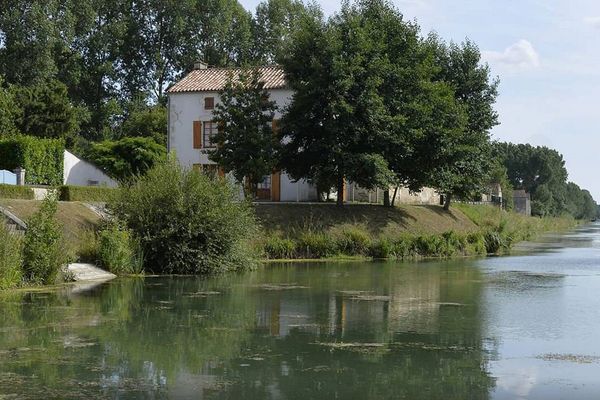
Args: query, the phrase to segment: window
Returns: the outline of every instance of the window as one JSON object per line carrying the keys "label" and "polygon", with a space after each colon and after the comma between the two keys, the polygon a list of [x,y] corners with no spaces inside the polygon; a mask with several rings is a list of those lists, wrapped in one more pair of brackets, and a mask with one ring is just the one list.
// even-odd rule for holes
{"label": "window", "polygon": [[204,122],[203,131],[203,147],[208,148],[215,147],[214,138],[218,131],[218,124],[215,122],[210,121],[212,122]]}
{"label": "window", "polygon": [[214,97],[205,97],[204,100],[204,107],[206,110],[210,110],[214,109]]}

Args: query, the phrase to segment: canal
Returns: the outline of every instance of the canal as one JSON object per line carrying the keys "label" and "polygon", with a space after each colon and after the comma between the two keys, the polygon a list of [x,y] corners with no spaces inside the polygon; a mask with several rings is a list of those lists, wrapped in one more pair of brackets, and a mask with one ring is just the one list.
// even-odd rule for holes
{"label": "canal", "polygon": [[600,225],[589,225],[568,234],[548,236],[538,243],[520,246],[515,256],[412,263],[325,263],[269,265],[255,272],[207,279],[184,277],[155,277],[120,279],[99,286],[0,294],[0,398],[247,399],[600,399]]}

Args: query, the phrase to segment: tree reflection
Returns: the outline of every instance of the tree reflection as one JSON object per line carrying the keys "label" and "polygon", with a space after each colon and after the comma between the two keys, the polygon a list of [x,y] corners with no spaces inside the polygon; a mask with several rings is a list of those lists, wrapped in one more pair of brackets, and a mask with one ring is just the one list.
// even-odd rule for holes
{"label": "tree reflection", "polygon": [[126,398],[150,398],[173,397],[298,399],[315,398],[400,398],[453,399],[486,398],[494,383],[487,371],[488,350],[482,337],[480,302],[481,293],[480,272],[475,268],[451,262],[417,266],[341,264],[272,266],[257,272],[203,280],[187,277],[133,279],[118,280],[85,292],[60,291],[6,294],[0,305],[0,389],[10,388],[15,394],[26,395],[43,391],[57,397],[113,397],[126,392]]}

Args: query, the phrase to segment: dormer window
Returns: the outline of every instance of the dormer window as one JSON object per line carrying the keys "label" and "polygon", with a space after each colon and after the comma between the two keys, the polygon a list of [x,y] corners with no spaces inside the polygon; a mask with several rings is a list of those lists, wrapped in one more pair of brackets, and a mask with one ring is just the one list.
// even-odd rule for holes
{"label": "dormer window", "polygon": [[214,109],[214,97],[205,97],[204,100],[204,106],[205,110],[210,110]]}

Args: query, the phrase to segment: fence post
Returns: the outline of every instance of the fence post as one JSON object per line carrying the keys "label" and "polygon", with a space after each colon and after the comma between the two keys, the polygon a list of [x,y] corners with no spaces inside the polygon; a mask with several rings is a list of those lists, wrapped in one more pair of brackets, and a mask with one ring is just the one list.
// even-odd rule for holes
{"label": "fence post", "polygon": [[16,175],[16,184],[19,186],[24,186],[25,184],[25,174],[26,170],[20,167],[19,167],[14,171]]}

